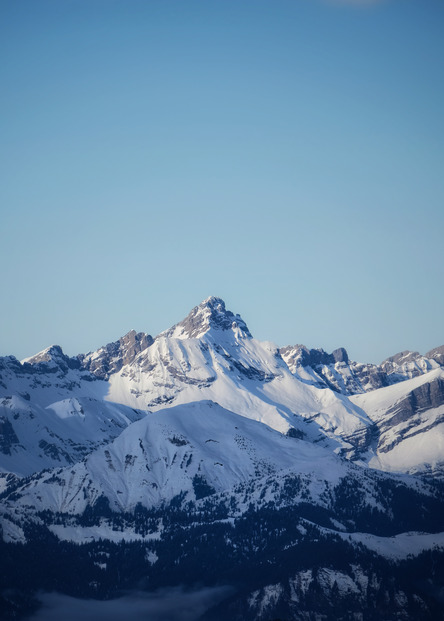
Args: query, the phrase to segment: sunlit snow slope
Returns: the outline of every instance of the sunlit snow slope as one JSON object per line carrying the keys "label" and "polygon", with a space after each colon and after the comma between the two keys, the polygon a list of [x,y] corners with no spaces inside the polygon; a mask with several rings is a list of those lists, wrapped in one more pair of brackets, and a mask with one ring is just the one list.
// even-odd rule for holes
{"label": "sunlit snow slope", "polygon": [[387,360],[379,368],[350,362],[343,348],[327,355],[323,350],[309,350],[303,346],[278,349],[273,343],[254,340],[244,320],[227,309],[220,298],[210,297],[192,310],[185,319],[156,337],[132,331],[117,341],[88,354],[70,358],[56,345],[19,363],[13,356],[0,359],[0,471],[24,475],[47,468],[74,464],[96,448],[114,439],[130,424],[149,413],[180,405],[210,401],[235,414],[262,423],[279,432],[317,444],[348,458],[384,470],[440,475],[444,452],[442,424],[444,393],[442,386],[441,347],[429,352],[428,359],[413,352],[404,352]]}

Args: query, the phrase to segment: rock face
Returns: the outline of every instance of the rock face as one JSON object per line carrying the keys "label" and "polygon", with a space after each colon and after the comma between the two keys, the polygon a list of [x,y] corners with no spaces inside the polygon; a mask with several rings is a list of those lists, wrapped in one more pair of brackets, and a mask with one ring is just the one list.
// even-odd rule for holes
{"label": "rock face", "polygon": [[429,358],[435,360],[439,365],[444,366],[444,345],[433,349],[426,354],[426,358]]}
{"label": "rock face", "polygon": [[428,372],[440,365],[434,359],[423,356],[417,352],[405,351],[397,354],[387,359],[381,363],[380,368],[386,375],[391,384],[418,376]]}
{"label": "rock face", "polygon": [[37,354],[23,361],[23,370],[31,372],[45,372],[54,373],[61,372],[65,375],[69,369],[80,369],[80,362],[75,358],[71,358],[65,355],[61,347],[57,345],[53,345]]}
{"label": "rock face", "polygon": [[0,417],[0,452],[6,455],[10,455],[12,446],[19,444],[19,440],[16,434],[10,421],[5,417]]}
{"label": "rock face", "polygon": [[424,384],[414,389],[410,392],[399,402],[387,411],[387,415],[393,414],[391,422],[396,423],[407,420],[416,414],[426,410],[444,405],[444,381],[440,376],[432,382]]}
{"label": "rock face", "polygon": [[136,331],[132,330],[115,342],[106,345],[95,352],[78,356],[79,363],[86,369],[101,379],[108,379],[110,375],[119,371],[123,366],[131,363],[139,353],[143,351],[151,345],[154,341],[151,335],[143,333],[136,333]]}
{"label": "rock face", "polygon": [[442,366],[444,358],[444,347],[433,350],[424,356],[416,352],[407,351],[401,352],[385,360],[379,365],[361,363],[349,360],[348,354],[344,348],[340,348],[329,354],[321,349],[309,349],[302,345],[297,345],[281,348],[280,353],[291,371],[296,375],[300,375],[301,368],[310,368],[313,378],[317,380],[319,385],[323,385],[343,394],[350,395],[371,391],[416,377]]}
{"label": "rock face", "polygon": [[[383,419],[379,424],[380,435],[379,452],[384,453],[392,451],[405,440],[420,436],[423,443],[427,433],[437,433],[444,422],[444,378],[436,377],[433,381],[422,384],[409,392],[386,411]],[[434,410],[434,416],[425,417],[424,413]]]}
{"label": "rock face", "polygon": [[205,300],[199,305],[192,309],[188,316],[182,321],[163,333],[162,336],[186,339],[193,338],[197,338],[212,329],[220,331],[233,330],[240,330],[247,336],[252,337],[246,324],[241,317],[226,309],[225,302],[220,298],[211,296]]}

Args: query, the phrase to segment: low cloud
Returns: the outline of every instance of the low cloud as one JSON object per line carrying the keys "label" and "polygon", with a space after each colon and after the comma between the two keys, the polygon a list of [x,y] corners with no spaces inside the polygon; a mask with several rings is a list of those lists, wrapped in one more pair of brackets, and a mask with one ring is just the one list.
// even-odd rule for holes
{"label": "low cloud", "polygon": [[137,592],[128,594],[120,598],[106,601],[77,599],[56,593],[48,593],[40,595],[42,606],[35,615],[31,617],[29,621],[72,621],[118,621],[124,620],[129,621],[197,621],[202,614],[232,593],[233,589],[229,587],[215,587],[190,591],[179,588],[162,589],[154,593]]}

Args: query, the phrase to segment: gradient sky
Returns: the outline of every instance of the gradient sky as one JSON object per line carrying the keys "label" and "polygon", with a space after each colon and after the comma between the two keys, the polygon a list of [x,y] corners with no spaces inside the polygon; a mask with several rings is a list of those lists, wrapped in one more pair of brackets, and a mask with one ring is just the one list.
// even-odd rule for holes
{"label": "gradient sky", "polygon": [[438,0],[90,0],[0,0],[0,151],[1,355],[29,356],[56,342],[70,355],[93,350],[133,329],[156,334],[180,320],[205,297],[217,295],[244,318],[255,337],[282,345],[298,343],[329,350],[345,345],[352,359],[375,363],[405,348],[425,352],[444,343],[444,1]]}

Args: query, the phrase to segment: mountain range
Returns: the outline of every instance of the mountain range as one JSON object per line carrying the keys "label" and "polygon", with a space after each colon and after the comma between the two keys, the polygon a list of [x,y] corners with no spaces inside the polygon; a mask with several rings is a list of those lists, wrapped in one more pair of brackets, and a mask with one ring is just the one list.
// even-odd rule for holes
{"label": "mountain range", "polygon": [[441,619],[444,612],[444,345],[423,355],[405,350],[377,365],[352,362],[343,347],[331,353],[294,344],[283,348],[254,339],[242,317],[229,311],[221,298],[210,297],[194,308],[184,320],[155,337],[134,331],[94,352],[70,358],[56,345],[20,362],[12,356],[0,358],[0,491],[1,557],[0,610],[4,618],[17,618],[39,609],[39,593],[53,591],[82,598],[113,599],[134,588],[151,593],[164,587],[227,587],[226,595],[208,608],[201,619],[311,620]]}

